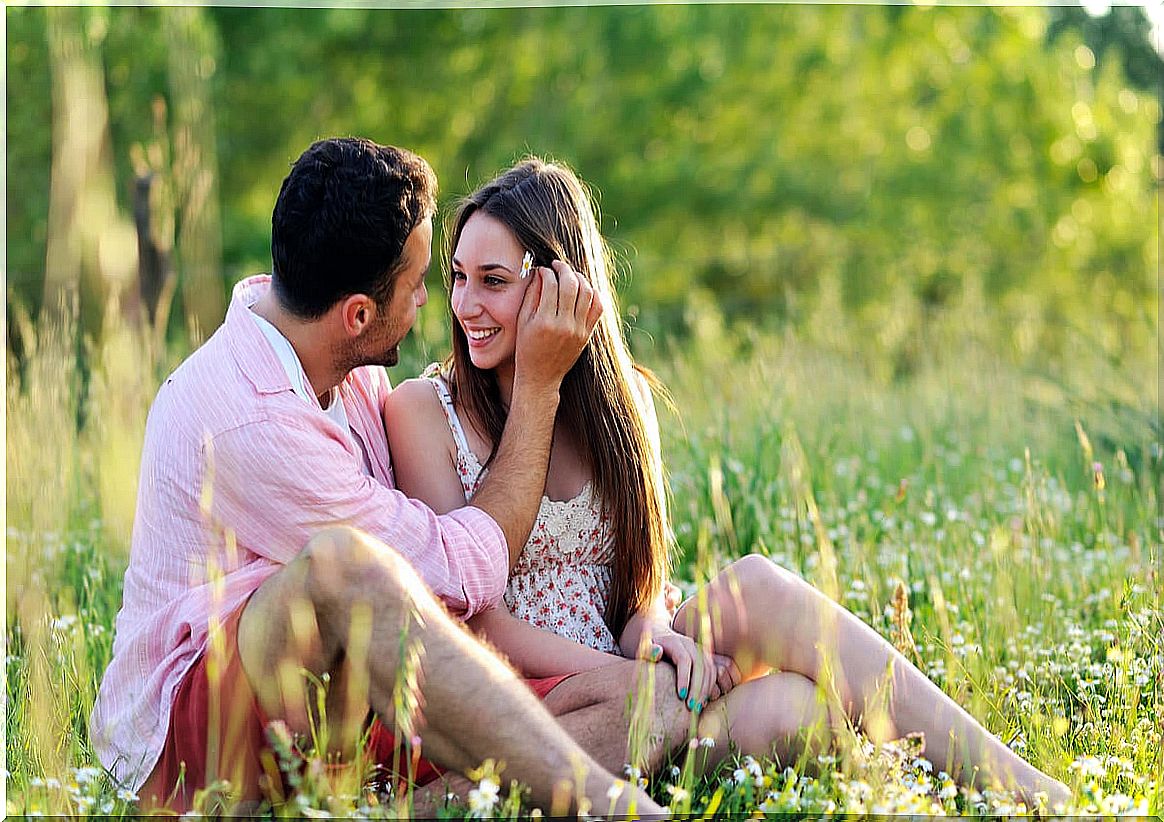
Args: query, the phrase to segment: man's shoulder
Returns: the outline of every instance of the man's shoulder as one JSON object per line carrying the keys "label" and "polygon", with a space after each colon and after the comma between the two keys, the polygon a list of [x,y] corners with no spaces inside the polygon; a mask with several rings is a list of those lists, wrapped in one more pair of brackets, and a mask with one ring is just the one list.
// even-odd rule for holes
{"label": "man's shoulder", "polygon": [[184,422],[204,436],[215,434],[222,428],[246,423],[267,416],[271,401],[256,389],[235,357],[221,328],[172,371],[159,388],[150,415],[164,414],[176,428],[182,428]]}

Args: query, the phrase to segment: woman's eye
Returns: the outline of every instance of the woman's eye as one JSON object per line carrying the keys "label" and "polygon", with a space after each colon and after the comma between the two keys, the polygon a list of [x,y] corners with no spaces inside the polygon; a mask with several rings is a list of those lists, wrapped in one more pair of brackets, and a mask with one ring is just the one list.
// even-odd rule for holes
{"label": "woman's eye", "polygon": [[455,281],[461,281],[465,280],[465,276],[464,272],[455,270],[452,273],[452,279]]}
{"label": "woman's eye", "polygon": [[486,285],[493,286],[502,284],[506,281],[502,278],[495,276],[489,275],[484,278],[484,282]]}

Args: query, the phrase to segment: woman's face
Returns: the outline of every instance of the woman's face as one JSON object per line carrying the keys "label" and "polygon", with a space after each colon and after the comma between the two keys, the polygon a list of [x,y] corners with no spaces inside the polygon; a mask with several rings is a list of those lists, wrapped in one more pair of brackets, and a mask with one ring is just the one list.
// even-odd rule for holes
{"label": "woman's face", "polygon": [[451,304],[454,318],[466,335],[471,362],[479,369],[489,370],[513,363],[516,347],[518,314],[527,288],[532,278],[518,279],[525,250],[511,231],[499,220],[478,210],[465,223],[453,254]]}

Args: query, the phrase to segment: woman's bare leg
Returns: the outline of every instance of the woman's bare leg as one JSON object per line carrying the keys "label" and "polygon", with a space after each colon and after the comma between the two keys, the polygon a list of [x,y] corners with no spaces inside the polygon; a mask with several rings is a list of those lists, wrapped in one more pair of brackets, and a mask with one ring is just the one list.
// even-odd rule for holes
{"label": "woman's bare leg", "polygon": [[835,730],[834,720],[814,681],[796,673],[774,672],[743,682],[725,696],[708,704],[698,723],[698,736],[711,738],[715,743],[705,762],[706,769],[716,766],[734,750],[739,753],[755,756],[774,756],[779,763],[788,764],[804,753],[811,755],[830,748]]}
{"label": "woman's bare leg", "polygon": [[1065,785],[1039,771],[1009,749],[932,682],[871,627],[793,573],[758,555],[749,555],[732,564],[707,586],[705,611],[696,596],[684,603],[675,618],[676,628],[696,638],[709,627],[716,652],[733,656],[742,670],[764,665],[801,675],[822,684],[838,699],[846,714],[877,742],[916,732],[924,733],[927,757],[966,784],[999,782],[1033,804],[1035,792],[1045,792],[1052,806],[1067,801],[1071,794]]}

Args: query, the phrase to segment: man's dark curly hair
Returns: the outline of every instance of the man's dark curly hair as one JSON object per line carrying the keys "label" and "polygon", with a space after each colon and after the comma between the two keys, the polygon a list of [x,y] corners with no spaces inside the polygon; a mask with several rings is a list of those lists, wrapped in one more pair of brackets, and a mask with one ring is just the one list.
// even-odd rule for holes
{"label": "man's dark curly hair", "polygon": [[401,264],[403,248],[411,231],[434,212],[437,184],[435,173],[424,159],[405,149],[379,145],[362,138],[333,138],[315,142],[298,158],[282,185],[272,216],[273,289],[282,306],[301,319],[317,319],[344,297],[361,292],[381,304],[390,300]]}

